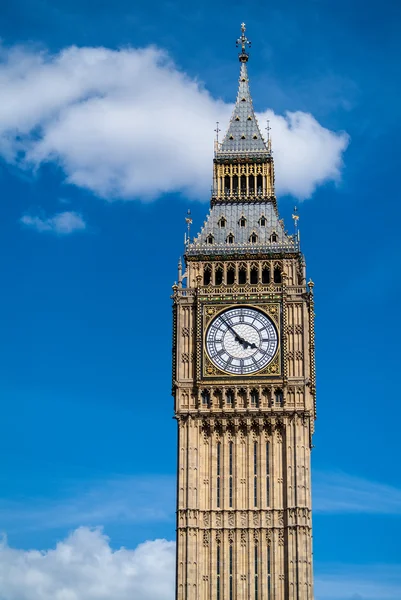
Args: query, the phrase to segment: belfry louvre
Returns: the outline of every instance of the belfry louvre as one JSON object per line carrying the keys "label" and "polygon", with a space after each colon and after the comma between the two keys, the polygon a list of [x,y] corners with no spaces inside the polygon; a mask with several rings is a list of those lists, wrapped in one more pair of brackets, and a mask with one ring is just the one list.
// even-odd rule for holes
{"label": "belfry louvre", "polygon": [[173,391],[178,428],[177,545],[176,600],[313,600],[310,455],[315,416],[314,311],[313,282],[306,283],[306,266],[300,249],[296,212],[294,234],[288,235],[279,217],[275,195],[274,166],[270,138],[263,138],[255,116],[248,81],[248,42],[243,23],[239,46],[240,75],[237,99],[227,132],[221,143],[216,142],[211,207],[203,228],[194,239],[187,238],[184,273],[180,262],[178,284],[173,286]]}

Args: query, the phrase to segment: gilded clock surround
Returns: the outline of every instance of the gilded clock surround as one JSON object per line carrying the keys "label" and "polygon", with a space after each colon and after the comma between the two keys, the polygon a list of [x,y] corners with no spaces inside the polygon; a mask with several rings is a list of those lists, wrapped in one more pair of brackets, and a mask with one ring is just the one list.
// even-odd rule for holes
{"label": "gilded clock surround", "polygon": [[[316,407],[314,316],[314,283],[306,280],[305,261],[300,249],[298,233],[288,234],[279,216],[274,188],[274,164],[269,136],[263,140],[253,109],[247,71],[247,41],[243,24],[239,45],[240,75],[237,99],[229,126],[222,142],[216,141],[211,209],[197,237],[186,239],[184,271],[180,260],[177,283],[173,287],[173,392],[178,430],[177,499],[177,551],[176,600],[313,600],[312,537],[310,459]],[[245,305],[262,311],[274,322],[278,336],[278,348],[273,359],[264,370],[248,375],[232,375],[217,369],[208,358],[205,346],[206,331],[213,318],[223,310]]]}
{"label": "gilded clock surround", "polygon": [[[201,364],[201,380],[216,380],[229,379],[233,377],[246,380],[263,378],[267,376],[275,376],[281,374],[280,330],[280,303],[274,303],[267,304],[253,302],[253,305],[233,303],[227,304],[226,303],[204,303],[201,309],[203,318],[199,324],[198,333],[199,337],[203,336],[202,342],[199,346],[201,349],[201,355],[196,357]],[[206,348],[206,334],[211,321],[217,316],[223,312],[231,308],[237,308],[243,306],[258,309],[268,316],[274,323],[278,336],[278,344],[277,349],[273,358],[266,367],[254,373],[248,375],[240,374],[242,375],[231,374],[218,368],[209,358]]]}

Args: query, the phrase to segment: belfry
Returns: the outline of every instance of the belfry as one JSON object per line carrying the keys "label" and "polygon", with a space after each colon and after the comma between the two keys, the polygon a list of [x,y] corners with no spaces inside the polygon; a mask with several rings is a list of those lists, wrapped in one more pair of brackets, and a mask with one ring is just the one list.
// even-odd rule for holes
{"label": "belfry", "polygon": [[294,234],[288,235],[279,216],[275,194],[274,165],[269,135],[264,140],[256,119],[250,93],[247,68],[249,43],[243,23],[239,46],[240,73],[237,99],[227,132],[222,142],[216,144],[213,164],[214,174],[210,211],[199,235],[186,241],[184,274],[180,263],[178,284],[173,286],[173,391],[178,429],[177,506],[177,555],[176,600],[313,600],[310,456],[315,416],[314,316],[313,281],[306,282],[306,269],[296,228],[298,215],[294,214]]}

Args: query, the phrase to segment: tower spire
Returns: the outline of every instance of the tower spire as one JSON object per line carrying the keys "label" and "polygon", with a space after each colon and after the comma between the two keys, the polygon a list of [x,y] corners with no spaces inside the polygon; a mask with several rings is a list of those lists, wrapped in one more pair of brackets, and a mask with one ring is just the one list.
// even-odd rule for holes
{"label": "tower spire", "polygon": [[268,155],[268,150],[258,125],[254,111],[249,85],[247,66],[249,55],[246,50],[251,44],[245,34],[245,23],[241,24],[241,36],[237,41],[237,47],[241,48],[239,55],[239,60],[241,64],[238,91],[236,102],[227,133],[224,138],[222,144],[218,148],[216,155],[225,154],[235,155],[254,154],[254,153]]}

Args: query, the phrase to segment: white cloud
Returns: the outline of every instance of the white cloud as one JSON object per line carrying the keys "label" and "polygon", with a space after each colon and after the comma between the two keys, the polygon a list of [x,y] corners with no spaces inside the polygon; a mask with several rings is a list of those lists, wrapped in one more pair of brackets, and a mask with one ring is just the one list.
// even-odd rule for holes
{"label": "white cloud", "polygon": [[314,472],[313,479],[313,508],[315,512],[330,513],[355,513],[401,515],[401,489],[385,484],[368,480],[343,473],[334,473]]}
{"label": "white cloud", "polygon": [[273,140],[274,153],[277,158],[276,162],[276,179],[282,194],[289,194],[302,199],[310,197],[318,186],[327,181],[339,181],[342,167],[342,155],[348,144],[349,137],[345,134],[335,134],[318,123],[311,114],[300,112],[287,112],[285,117],[277,115],[270,111],[266,111],[260,118],[260,122],[264,122],[269,119],[274,133]]}
{"label": "white cloud", "polygon": [[27,215],[22,216],[20,220],[23,224],[40,232],[50,232],[62,235],[67,235],[77,231],[81,231],[86,228],[86,224],[81,215],[73,211],[65,211],[56,214],[51,217],[47,217],[45,218],[37,216]]}
{"label": "white cloud", "polygon": [[122,548],[115,551],[110,547],[109,540],[99,529],[92,530],[81,526],[63,541],[58,543],[55,549],[44,551],[32,550],[28,551],[11,549],[4,540],[0,550],[0,600],[174,600],[175,553],[175,543],[164,540],[157,540],[143,543],[133,550]]}
{"label": "white cloud", "polygon": [[[183,192],[192,197],[207,200],[210,187],[210,169],[215,121],[228,124],[232,106],[212,97],[199,83],[178,70],[166,54],[156,48],[111,50],[104,48],[84,48],[70,47],[55,55],[21,48],[3,49],[0,54],[0,153],[6,160],[19,164],[21,168],[37,169],[45,162],[54,162],[62,168],[69,183],[85,188],[104,198],[151,199],[167,192]],[[298,112],[279,116],[269,111],[260,117],[269,116],[273,133],[279,193],[289,193],[301,199],[310,196],[318,185],[326,181],[337,181],[340,177],[343,153],[348,143],[348,136],[343,133],[338,134],[324,128],[309,114]]]}
{"label": "white cloud", "polygon": [[[0,600],[174,600],[175,561],[175,542],[163,540],[148,541],[132,549],[121,548],[116,550],[111,547],[109,538],[99,529],[80,527],[53,548],[45,551],[12,549],[4,539],[0,547]],[[398,600],[401,596],[401,570],[399,565],[319,565],[315,567],[316,600]]]}

